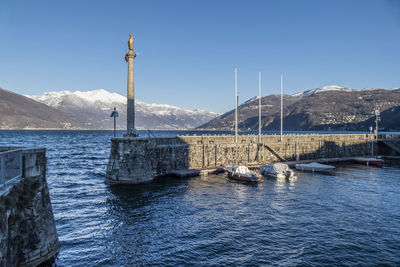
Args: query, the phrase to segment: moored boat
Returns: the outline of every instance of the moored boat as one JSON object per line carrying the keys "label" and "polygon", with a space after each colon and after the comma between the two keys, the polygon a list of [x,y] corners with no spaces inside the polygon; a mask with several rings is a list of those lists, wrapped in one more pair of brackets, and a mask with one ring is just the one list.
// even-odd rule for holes
{"label": "moored boat", "polygon": [[285,178],[287,179],[296,178],[294,171],[290,169],[288,165],[284,163],[272,163],[274,164],[261,165],[260,168],[260,172],[265,176],[267,176],[280,179]]}
{"label": "moored boat", "polygon": [[324,164],[322,164],[315,162],[311,162],[313,163],[296,164],[295,166],[296,170],[307,171],[312,172],[316,172],[331,173],[335,168],[335,166],[328,165]]}
{"label": "moored boat", "polygon": [[371,157],[358,157],[353,159],[358,163],[363,164],[368,166],[369,165],[374,165],[378,167],[381,167],[384,161],[383,160],[383,159]]}
{"label": "moored boat", "polygon": [[226,169],[228,174],[228,178],[229,178],[240,181],[247,182],[254,182],[258,183],[263,181],[262,179],[262,175],[259,174],[253,171],[251,171],[245,166],[226,166]]}

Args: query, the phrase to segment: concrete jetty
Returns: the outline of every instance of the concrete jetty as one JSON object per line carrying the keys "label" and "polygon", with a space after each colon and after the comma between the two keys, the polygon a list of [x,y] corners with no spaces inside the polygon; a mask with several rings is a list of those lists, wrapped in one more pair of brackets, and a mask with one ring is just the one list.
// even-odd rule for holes
{"label": "concrete jetty", "polygon": [[[338,158],[338,160],[351,157],[377,155],[379,147],[375,144],[374,135],[370,134],[309,134],[305,135],[284,135],[281,142],[279,136],[271,135],[262,135],[259,141],[258,135],[239,135],[237,145],[234,136],[225,135],[221,136],[184,136],[157,138],[113,138],[105,181],[110,184],[136,184],[150,182],[156,177],[165,175],[177,170],[200,169],[214,168],[237,164],[250,165],[258,165],[281,161],[294,161]],[[386,135],[380,135],[381,139],[386,139]],[[400,140],[400,136],[390,136],[394,138]]]}
{"label": "concrete jetty", "polygon": [[192,169],[174,170],[168,171],[166,175],[176,176],[182,178],[194,177],[199,176],[206,176],[210,174],[215,174],[219,173],[224,172],[224,168],[220,167],[214,167],[216,168],[198,169]]}

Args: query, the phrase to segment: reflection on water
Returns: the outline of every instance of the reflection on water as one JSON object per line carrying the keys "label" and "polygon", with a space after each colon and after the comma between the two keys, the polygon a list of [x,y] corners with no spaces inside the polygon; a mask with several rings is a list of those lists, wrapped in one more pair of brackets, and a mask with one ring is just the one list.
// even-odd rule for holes
{"label": "reflection on water", "polygon": [[112,132],[102,131],[65,132],[55,131],[0,131],[0,145],[31,145],[47,147],[49,188],[61,246],[57,264],[61,266],[119,266],[142,265],[315,265],[376,265],[381,264],[400,265],[400,167],[398,163],[386,164],[383,169],[358,165],[340,165],[333,175],[297,172],[297,180],[283,181],[266,178],[262,184],[255,186],[229,181],[224,174],[212,175],[185,180],[169,178],[157,180],[157,182],[140,186],[105,186],[104,179]]}

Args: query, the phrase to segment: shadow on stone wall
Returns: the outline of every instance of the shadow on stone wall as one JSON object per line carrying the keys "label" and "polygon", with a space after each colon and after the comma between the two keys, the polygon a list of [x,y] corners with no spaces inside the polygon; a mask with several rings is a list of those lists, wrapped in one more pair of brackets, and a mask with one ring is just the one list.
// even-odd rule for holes
{"label": "shadow on stone wall", "polygon": [[[304,152],[300,151],[298,159],[301,160],[309,160],[327,158],[342,158],[360,156],[371,156],[372,152],[372,147],[371,142],[349,145],[339,145],[335,142],[331,141],[324,141],[321,146],[321,147],[316,150],[312,152]],[[289,161],[296,161],[296,155],[286,159]],[[374,144],[374,151],[373,155],[377,153],[377,148]]]}
{"label": "shadow on stone wall", "polygon": [[134,184],[151,182],[155,177],[167,174],[171,170],[189,169],[189,146],[181,138],[131,138],[133,139],[120,138],[112,139],[112,143],[105,181],[109,184]]}

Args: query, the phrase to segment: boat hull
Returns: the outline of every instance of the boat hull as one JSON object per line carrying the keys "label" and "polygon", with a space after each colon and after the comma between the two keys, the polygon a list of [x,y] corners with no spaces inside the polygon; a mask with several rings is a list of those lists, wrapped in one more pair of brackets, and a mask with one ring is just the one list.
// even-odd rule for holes
{"label": "boat hull", "polygon": [[327,173],[331,173],[333,172],[335,168],[334,166],[322,164],[314,162],[315,163],[301,164],[296,164],[295,166],[296,170],[299,170],[305,172],[314,172]]}
{"label": "boat hull", "polygon": [[382,159],[374,158],[355,158],[355,161],[360,164],[367,165],[367,166],[371,165],[379,167],[382,167],[383,161]]}
{"label": "boat hull", "polygon": [[262,182],[262,176],[260,175],[256,177],[252,176],[244,175],[246,174],[241,174],[233,173],[228,171],[228,178],[239,181],[246,182],[258,183]]}
{"label": "boat hull", "polygon": [[267,177],[269,177],[279,179],[292,179],[297,178],[295,175],[294,171],[290,169],[287,165],[288,164],[279,163],[275,163],[277,164],[272,164],[264,165],[260,166],[260,170],[261,174]]}
{"label": "boat hull", "polygon": [[382,161],[368,161],[356,160],[357,163],[369,166],[369,165],[373,165],[378,167],[382,167]]}
{"label": "boat hull", "polygon": [[293,174],[291,175],[278,174],[274,175],[275,174],[269,174],[263,173],[263,174],[265,177],[274,178],[278,180],[288,180],[297,179],[297,176]]}
{"label": "boat hull", "polygon": [[285,175],[280,173],[276,174],[264,172],[262,174],[267,177],[279,179],[284,179],[292,177],[289,175]]}
{"label": "boat hull", "polygon": [[333,171],[333,169],[322,169],[316,168],[300,167],[296,167],[296,170],[299,170],[305,172],[315,172],[328,173],[332,173]]}

